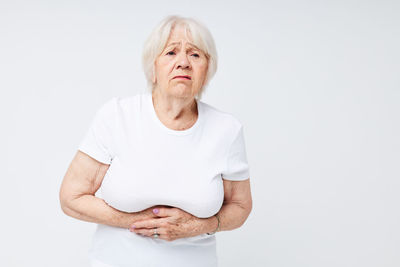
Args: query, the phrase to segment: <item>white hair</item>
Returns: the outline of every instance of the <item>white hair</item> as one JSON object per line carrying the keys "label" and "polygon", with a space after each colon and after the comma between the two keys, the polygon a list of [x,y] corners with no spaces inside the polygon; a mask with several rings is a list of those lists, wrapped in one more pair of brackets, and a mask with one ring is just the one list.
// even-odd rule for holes
{"label": "white hair", "polygon": [[163,19],[152,32],[144,44],[142,58],[142,65],[147,81],[149,90],[153,91],[155,87],[155,83],[153,83],[153,78],[155,74],[155,62],[157,58],[162,52],[166,44],[172,29],[177,25],[182,25],[185,29],[185,33],[190,32],[193,39],[194,45],[195,45],[204,52],[208,60],[208,68],[205,80],[202,87],[197,94],[197,99],[201,99],[203,93],[209,82],[214,75],[217,69],[217,53],[213,37],[207,28],[203,24],[192,18],[183,17],[174,15],[170,15]]}

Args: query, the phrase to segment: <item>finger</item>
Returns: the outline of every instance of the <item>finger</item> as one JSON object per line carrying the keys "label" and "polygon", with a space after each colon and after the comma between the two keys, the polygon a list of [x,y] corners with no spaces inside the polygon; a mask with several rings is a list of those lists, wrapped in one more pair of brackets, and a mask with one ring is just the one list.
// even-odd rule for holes
{"label": "finger", "polygon": [[175,215],[176,213],[176,208],[160,207],[158,208],[154,208],[152,213],[159,217],[170,217]]}
{"label": "finger", "polygon": [[[154,229],[149,229],[143,228],[141,229],[135,229],[134,233],[135,232],[137,234],[143,235],[148,237],[152,237],[155,232]],[[166,234],[165,230],[162,228],[157,228],[156,232],[159,234],[159,238],[165,238]]]}
{"label": "finger", "polygon": [[[161,208],[166,209],[172,209],[166,206],[153,206],[155,207],[146,209],[146,213],[143,212],[145,211],[142,211],[143,213],[139,219],[138,221],[144,221],[159,218],[163,217],[163,216],[158,216],[153,210],[157,211],[157,213],[160,212],[159,214],[164,214],[164,218],[165,217],[169,216],[167,215],[166,215],[164,211],[159,212]],[[130,230],[135,228],[135,221],[129,225],[129,228]]]}
{"label": "finger", "polygon": [[145,229],[153,228],[157,228],[161,227],[166,220],[168,218],[158,218],[154,219],[148,219],[135,222],[135,223],[130,227],[134,229],[138,229],[147,228]]}

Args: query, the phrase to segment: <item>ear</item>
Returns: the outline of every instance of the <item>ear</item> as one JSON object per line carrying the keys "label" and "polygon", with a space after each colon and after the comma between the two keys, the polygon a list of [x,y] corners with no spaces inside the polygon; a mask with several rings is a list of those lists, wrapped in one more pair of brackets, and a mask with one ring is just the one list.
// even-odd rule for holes
{"label": "ear", "polygon": [[156,80],[155,67],[153,64],[152,73],[152,81],[154,85],[156,83]]}

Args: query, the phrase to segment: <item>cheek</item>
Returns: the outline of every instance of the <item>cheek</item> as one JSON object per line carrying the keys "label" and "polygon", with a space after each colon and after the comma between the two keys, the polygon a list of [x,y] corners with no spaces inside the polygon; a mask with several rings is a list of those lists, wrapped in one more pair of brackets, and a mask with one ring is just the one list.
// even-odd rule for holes
{"label": "cheek", "polygon": [[208,70],[207,66],[202,66],[200,70],[199,71],[200,76],[202,80],[204,80],[206,76]]}
{"label": "cheek", "polygon": [[168,73],[166,71],[165,67],[158,67],[157,69],[156,67],[155,73],[156,71],[156,75],[159,79],[163,80],[166,76],[167,78]]}
{"label": "cheek", "polygon": [[208,70],[208,62],[206,59],[202,64],[202,71],[205,76]]}
{"label": "cheek", "polygon": [[167,76],[169,71],[171,67],[171,61],[169,61],[164,59],[160,59],[156,62],[155,66],[155,70],[158,76]]}

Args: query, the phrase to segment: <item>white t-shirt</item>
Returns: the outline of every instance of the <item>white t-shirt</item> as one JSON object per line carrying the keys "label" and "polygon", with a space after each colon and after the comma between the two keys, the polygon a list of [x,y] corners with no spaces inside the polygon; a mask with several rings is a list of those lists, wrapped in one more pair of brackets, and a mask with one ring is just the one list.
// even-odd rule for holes
{"label": "white t-shirt", "polygon": [[[249,179],[249,166],[247,160],[242,123],[231,114],[221,111],[197,99],[198,117],[192,128],[179,131],[168,128],[159,119],[154,109],[151,92],[143,92],[133,96],[123,97],[115,97],[103,104],[96,114],[87,133],[79,146],[79,150],[99,161],[110,165],[100,188],[101,195],[105,202],[116,209],[127,212],[137,212],[156,205],[167,205],[179,208],[200,218],[211,217],[220,210],[224,199],[223,179],[239,181]],[[217,266],[216,245],[215,235],[202,234],[197,236],[169,241],[141,236],[131,232],[127,229],[98,224],[93,239],[89,255],[93,260],[102,262],[111,266],[128,267],[138,266],[175,267],[205,266],[210,267]]]}

